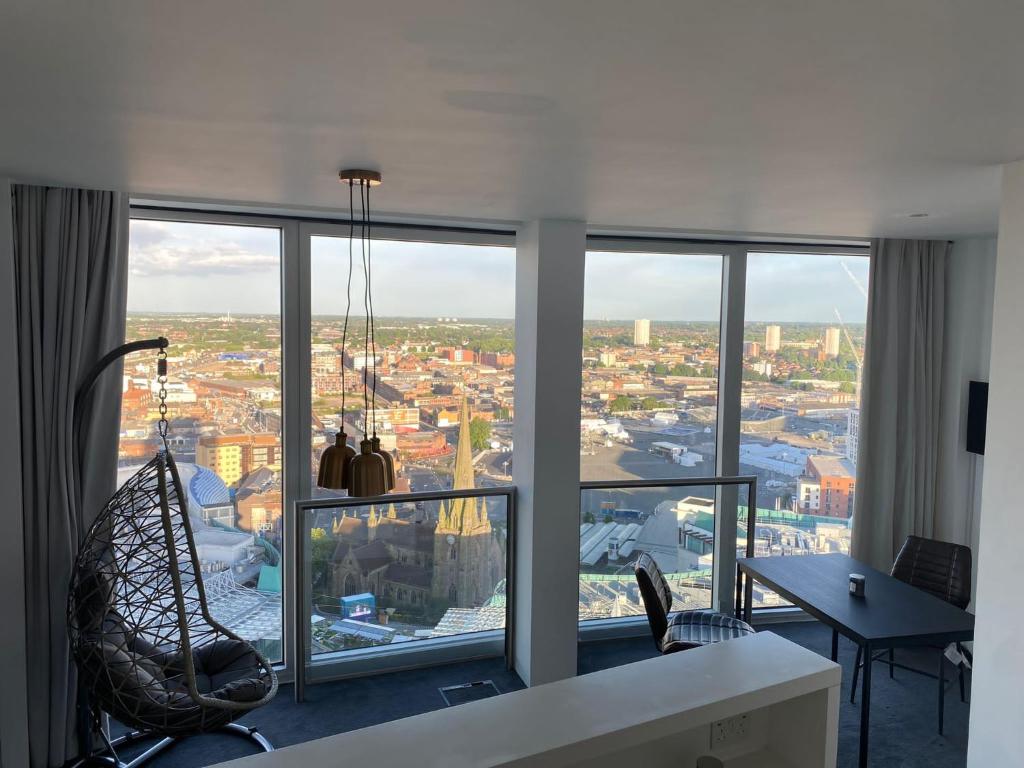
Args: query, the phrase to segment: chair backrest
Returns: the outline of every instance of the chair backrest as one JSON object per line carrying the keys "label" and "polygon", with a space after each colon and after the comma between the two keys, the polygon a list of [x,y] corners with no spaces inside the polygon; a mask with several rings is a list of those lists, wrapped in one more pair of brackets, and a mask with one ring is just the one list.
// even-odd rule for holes
{"label": "chair backrest", "polygon": [[894,563],[891,575],[896,578],[930,593],[962,609],[967,607],[971,598],[971,584],[972,556],[970,547],[911,535],[907,538]]}
{"label": "chair backrest", "polygon": [[635,563],[634,570],[644,604],[649,624],[657,647],[661,650],[663,639],[668,627],[668,614],[672,606],[672,598],[669,586],[661,570],[653,558],[648,553],[643,553]]}
{"label": "chair backrest", "polygon": [[167,731],[169,719],[168,701],[174,708],[223,705],[204,696],[198,689],[193,649],[220,639],[238,637],[212,619],[207,608],[200,567],[182,488],[172,455],[162,451],[116,491],[82,541],[73,569],[68,616],[72,648],[86,685],[105,710],[132,727]]}

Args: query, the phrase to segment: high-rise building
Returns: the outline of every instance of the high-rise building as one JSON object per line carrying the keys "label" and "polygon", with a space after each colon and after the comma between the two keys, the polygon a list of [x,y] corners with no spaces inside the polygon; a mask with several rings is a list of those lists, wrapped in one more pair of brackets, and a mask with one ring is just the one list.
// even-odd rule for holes
{"label": "high-rise building", "polygon": [[840,350],[840,329],[836,327],[830,327],[826,329],[823,345],[825,355],[831,357],[838,357]]}
{"label": "high-rise building", "polygon": [[599,364],[603,367],[614,367],[617,359],[615,352],[601,352],[599,355]]}
{"label": "high-rise building", "polygon": [[743,346],[743,353],[744,357],[750,357],[755,358],[760,356],[761,350],[761,344],[755,341],[744,341]]}
{"label": "high-rise building", "polygon": [[270,433],[245,433],[234,435],[214,435],[201,437],[196,447],[196,463],[211,469],[229,486],[239,481],[243,476],[260,467],[269,467],[273,469],[281,469],[281,452],[280,437]]}
{"label": "high-rise building", "polygon": [[847,423],[848,428],[846,442],[846,456],[856,470],[857,456],[859,445],[859,408],[855,407],[848,410]]}
{"label": "high-rise building", "polygon": [[648,346],[650,343],[650,330],[651,324],[649,319],[638,319],[634,321],[634,346]]}
{"label": "high-rise building", "polygon": [[853,513],[855,490],[855,468],[847,458],[836,456],[812,455],[807,457],[805,475],[819,486],[819,506],[816,514],[844,519],[852,517]]}
{"label": "high-rise building", "polygon": [[765,351],[770,352],[777,352],[781,347],[781,327],[778,325],[767,325],[765,333]]}

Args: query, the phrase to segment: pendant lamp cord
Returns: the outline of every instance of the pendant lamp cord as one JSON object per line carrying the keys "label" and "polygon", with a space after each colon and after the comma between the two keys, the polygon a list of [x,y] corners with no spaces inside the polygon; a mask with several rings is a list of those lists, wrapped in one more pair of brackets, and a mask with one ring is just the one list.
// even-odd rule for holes
{"label": "pendant lamp cord", "polygon": [[367,181],[365,185],[366,195],[366,225],[367,273],[367,291],[369,299],[369,323],[372,359],[372,400],[371,404],[373,417],[372,430],[372,436],[376,439],[376,396],[377,374],[377,350],[375,340],[375,314],[373,304],[372,277],[372,226],[370,200],[371,184]]}
{"label": "pendant lamp cord", "polygon": [[366,419],[370,414],[370,408],[368,388],[368,371],[367,360],[369,352],[370,320],[369,295],[369,282],[366,247],[366,203],[363,193],[363,185],[360,181],[361,225],[361,253],[364,275],[364,312],[365,316],[364,337],[364,352],[362,373],[363,377],[364,403],[364,438],[369,438],[369,431]]}
{"label": "pendant lamp cord", "polygon": [[354,192],[353,183],[350,179],[349,183],[350,223],[350,230],[348,248],[348,271],[346,291],[346,308],[343,329],[341,371],[342,396],[341,409],[341,432],[344,433],[345,423],[346,397],[346,388],[345,365],[344,357],[347,349],[347,338],[351,307],[351,290],[353,267],[354,210]]}

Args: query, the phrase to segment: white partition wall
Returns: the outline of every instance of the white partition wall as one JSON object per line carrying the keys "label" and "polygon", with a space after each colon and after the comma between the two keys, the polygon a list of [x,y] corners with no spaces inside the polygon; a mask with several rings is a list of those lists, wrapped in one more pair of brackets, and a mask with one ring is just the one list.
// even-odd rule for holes
{"label": "white partition wall", "polygon": [[1024,161],[1005,166],[999,227],[991,353],[989,408],[981,514],[976,600],[975,669],[973,674],[968,765],[978,767],[1019,765],[1024,751],[1024,698],[1024,655],[1019,644],[1024,628],[1024,616],[1018,607],[1020,601],[1021,437],[1024,432],[1024,411],[1020,406],[1020,392],[1024,382],[1024,359],[1021,354],[1021,335],[1024,330],[1024,217]]}
{"label": "white partition wall", "polygon": [[513,477],[518,492],[515,579],[515,627],[514,648],[516,672],[531,687],[576,675],[578,596],[579,495],[579,412],[586,233],[585,222],[544,220],[527,223],[517,234],[516,297],[515,455]]}

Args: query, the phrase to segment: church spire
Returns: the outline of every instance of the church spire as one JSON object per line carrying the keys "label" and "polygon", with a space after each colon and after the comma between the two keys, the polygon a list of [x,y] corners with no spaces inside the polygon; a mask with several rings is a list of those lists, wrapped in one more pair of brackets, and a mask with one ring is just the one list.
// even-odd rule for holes
{"label": "church spire", "polygon": [[[459,490],[475,488],[470,423],[470,412],[467,398],[464,393],[460,406],[459,431],[453,473],[453,489]],[[448,505],[447,512],[439,521],[438,531],[445,530],[460,534],[471,531],[477,526],[477,500],[473,498],[452,500]]]}
{"label": "church spire", "polygon": [[475,487],[472,454],[472,445],[470,423],[470,413],[467,396],[463,394],[460,407],[458,443],[457,444],[454,470],[453,489],[470,489]]}

